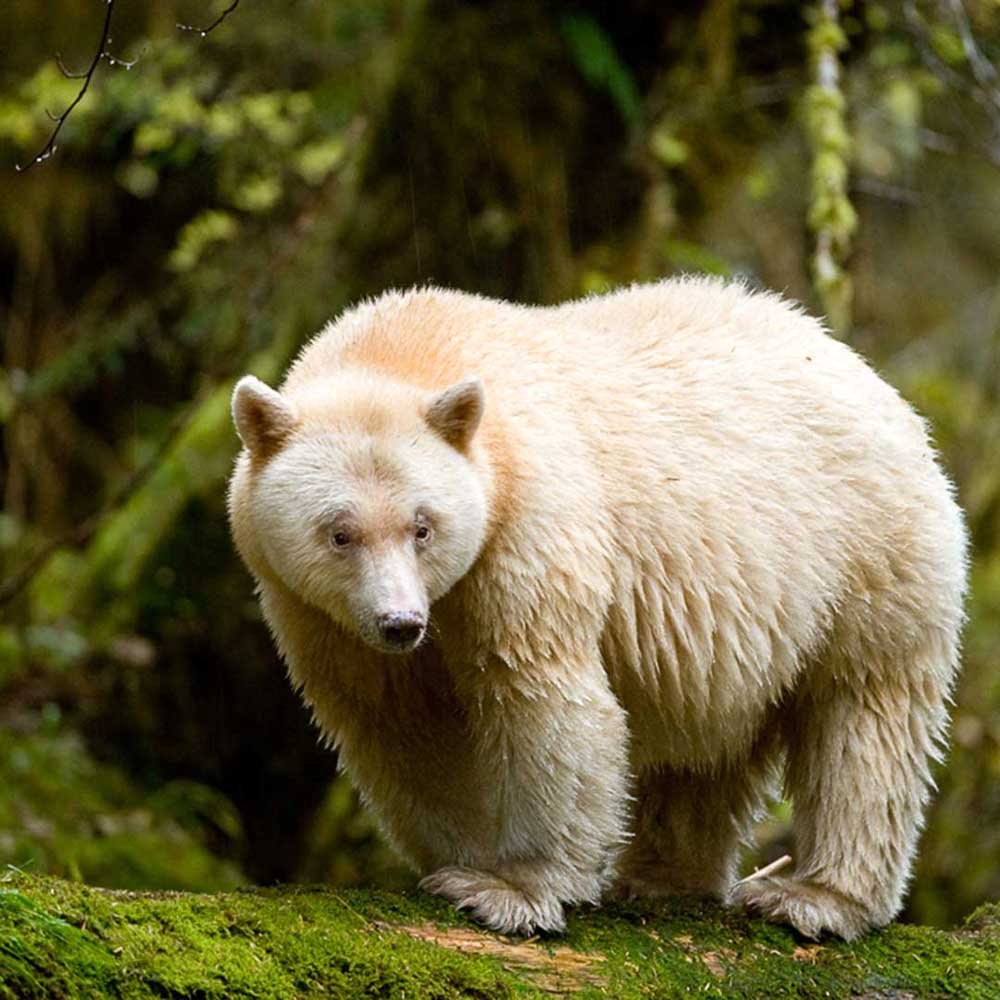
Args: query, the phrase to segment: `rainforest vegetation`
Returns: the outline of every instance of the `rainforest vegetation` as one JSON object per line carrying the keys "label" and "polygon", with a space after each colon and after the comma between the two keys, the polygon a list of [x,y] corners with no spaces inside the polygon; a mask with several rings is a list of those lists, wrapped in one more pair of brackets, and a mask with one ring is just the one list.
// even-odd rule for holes
{"label": "rainforest vegetation", "polygon": [[[695,271],[737,278],[798,298],[871,361],[925,416],[967,516],[974,550],[963,673],[954,694],[951,748],[937,768],[937,787],[904,920],[948,928],[1000,894],[1000,99],[1000,6],[993,0],[616,2],[401,0],[301,0],[297,4],[26,0],[6,9],[0,83],[0,861],[14,881],[0,887],[0,918],[70,936],[97,898],[67,887],[47,911],[45,874],[112,889],[221,891],[280,882],[407,889],[413,882],[380,840],[286,681],[225,523],[225,482],[238,446],[228,412],[233,379],[248,371],[273,382],[306,339],[343,307],[388,288],[431,282],[528,302],[553,303],[630,282]],[[761,828],[757,863],[783,851],[790,807],[779,800]]]}

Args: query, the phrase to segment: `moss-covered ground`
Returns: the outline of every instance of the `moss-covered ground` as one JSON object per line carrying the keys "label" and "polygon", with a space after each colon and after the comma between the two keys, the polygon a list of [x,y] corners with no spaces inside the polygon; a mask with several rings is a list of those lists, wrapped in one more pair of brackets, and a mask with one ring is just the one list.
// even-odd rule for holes
{"label": "moss-covered ground", "polygon": [[1000,906],[984,907],[953,932],[897,925],[854,944],[805,942],[787,931],[706,904],[682,901],[575,913],[564,939],[518,942],[483,933],[438,901],[417,895],[307,888],[252,889],[212,895],[115,891],[10,870],[0,881],[0,997],[21,1000],[105,997],[138,998],[288,998],[292,997],[493,998],[565,995],[622,998],[699,996],[781,998],[960,998],[994,1000],[1000,996]]}

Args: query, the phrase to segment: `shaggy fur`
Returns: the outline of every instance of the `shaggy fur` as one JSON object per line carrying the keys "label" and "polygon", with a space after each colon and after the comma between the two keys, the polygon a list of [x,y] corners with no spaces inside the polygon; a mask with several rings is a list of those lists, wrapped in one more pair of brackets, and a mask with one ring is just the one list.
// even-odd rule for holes
{"label": "shaggy fur", "polygon": [[[712,281],[685,278],[553,308],[526,308],[435,288],[388,294],[342,315],[305,348],[278,393],[248,377],[237,386],[233,413],[245,445],[231,483],[230,510],[236,545],[258,581],[261,603],[291,677],[388,837],[426,877],[423,884],[502,932],[559,930],[565,903],[596,902],[607,888],[638,895],[691,891],[727,897],[812,936],[828,930],[847,938],[889,921],[900,907],[946,721],[946,703],[957,665],[966,571],[963,522],[919,418],[858,356],[780,298]],[[734,885],[738,855],[774,770],[781,763],[794,808],[795,866],[792,873]],[[398,637],[384,623],[410,623],[401,656]]]}

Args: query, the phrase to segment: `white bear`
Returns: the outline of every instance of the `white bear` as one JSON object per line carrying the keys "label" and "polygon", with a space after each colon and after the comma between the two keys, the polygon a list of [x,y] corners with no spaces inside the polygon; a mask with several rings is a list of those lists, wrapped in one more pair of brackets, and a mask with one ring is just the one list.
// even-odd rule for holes
{"label": "white bear", "polygon": [[[261,604],[291,677],[387,836],[425,877],[422,884],[501,932],[559,931],[566,903],[597,902],[608,887],[632,894],[703,893],[728,898],[813,936],[829,930],[848,939],[891,920],[900,907],[946,724],[946,704],[957,665],[966,578],[964,523],[918,416],[860,358],[792,304],[736,285],[687,277],[549,308],[529,308],[433,288],[387,294],[347,312],[308,344],[277,391],[248,376],[234,390],[233,416],[244,445],[230,487],[234,541],[258,583]],[[793,804],[796,854],[792,873],[735,884],[740,849],[778,766]]]}

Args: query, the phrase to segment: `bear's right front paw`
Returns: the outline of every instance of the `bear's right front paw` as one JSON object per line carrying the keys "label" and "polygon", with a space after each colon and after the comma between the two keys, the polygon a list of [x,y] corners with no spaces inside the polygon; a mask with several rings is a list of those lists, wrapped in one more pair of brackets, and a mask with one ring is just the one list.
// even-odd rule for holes
{"label": "bear's right front paw", "polygon": [[552,895],[532,896],[495,874],[464,867],[451,867],[441,869],[420,881],[420,888],[428,892],[449,899],[459,910],[467,910],[477,920],[497,932],[513,935],[529,935],[535,932],[562,932],[565,928],[565,920],[561,903]]}

